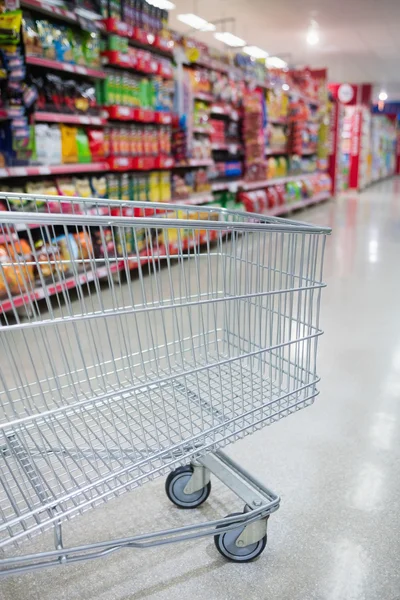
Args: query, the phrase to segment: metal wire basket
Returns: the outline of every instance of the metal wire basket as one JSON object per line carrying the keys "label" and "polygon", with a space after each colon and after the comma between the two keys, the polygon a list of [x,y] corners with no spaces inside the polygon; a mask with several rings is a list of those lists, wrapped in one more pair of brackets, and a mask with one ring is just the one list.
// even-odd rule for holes
{"label": "metal wire basket", "polygon": [[[77,199],[64,214],[64,198],[0,195],[0,199],[14,209],[18,199],[33,212],[2,212],[0,231],[5,251],[0,263],[3,298],[0,302],[2,359],[0,366],[0,548],[53,526],[59,531],[57,549],[46,556],[46,565],[94,552],[94,545],[61,552],[61,522],[174,468],[192,462],[184,478],[171,474],[167,494],[178,506],[198,506],[209,493],[209,471],[213,471],[247,502],[248,495],[239,489],[244,480],[261,496],[261,508],[239,520],[243,536],[255,522],[264,522],[279,505],[279,498],[233,464],[220,451],[225,445],[311,404],[317,394],[316,344],[320,335],[319,312],[324,244],[328,228],[220,209],[167,205]],[[44,564],[39,556],[1,560],[6,573]],[[238,519],[214,522],[206,533],[222,536],[238,529]],[[245,548],[260,542],[260,531],[245,539]],[[39,210],[51,202],[60,212],[48,214]],[[38,239],[45,241],[38,250],[27,251],[22,238],[34,249]],[[236,483],[220,470],[237,470]],[[236,542],[229,552],[243,551]]]}

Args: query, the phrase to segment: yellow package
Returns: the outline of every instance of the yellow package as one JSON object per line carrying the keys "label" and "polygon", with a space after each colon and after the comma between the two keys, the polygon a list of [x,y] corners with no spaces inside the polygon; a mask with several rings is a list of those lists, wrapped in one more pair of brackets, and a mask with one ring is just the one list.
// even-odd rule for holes
{"label": "yellow package", "polygon": [[57,180],[57,184],[59,192],[59,196],[60,195],[68,197],[75,197],[77,196],[77,192],[74,181],[72,179],[68,178],[60,178],[58,179]]}
{"label": "yellow package", "polygon": [[161,202],[161,186],[160,184],[161,174],[157,172],[151,172],[149,179],[149,200],[152,202]]}
{"label": "yellow package", "polygon": [[61,125],[62,154],[63,163],[74,163],[78,162],[77,135],[77,128],[65,125]]}
{"label": "yellow package", "polygon": [[160,183],[160,202],[167,202],[171,200],[171,186],[170,171],[161,171],[159,179]]}
{"label": "yellow package", "polygon": [[74,183],[76,190],[77,196],[83,198],[89,198],[92,196],[90,183],[88,178],[75,178]]}

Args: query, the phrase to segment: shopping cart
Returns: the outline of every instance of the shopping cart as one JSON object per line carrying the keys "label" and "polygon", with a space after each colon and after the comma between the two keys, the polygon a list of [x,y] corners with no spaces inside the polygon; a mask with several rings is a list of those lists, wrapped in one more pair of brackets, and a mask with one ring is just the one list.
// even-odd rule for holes
{"label": "shopping cart", "polygon": [[[280,498],[221,452],[222,447],[311,404],[317,394],[316,364],[322,272],[323,252],[328,228],[227,210],[159,204],[79,199],[66,203],[64,198],[0,194],[0,200],[15,212],[2,212],[0,271],[1,292],[0,435],[0,548],[4,550],[0,566],[3,575],[107,555],[121,548],[140,548],[212,535],[217,548],[227,559],[243,562],[257,558],[265,548],[268,517],[279,508]],[[216,476],[244,501],[245,512],[190,526],[73,547],[63,548],[62,524],[69,519],[147,481],[167,473],[166,494],[180,508],[198,508],[211,493],[210,473]],[[10,546],[54,527],[55,550],[16,556]],[[50,206],[54,213],[40,212]]]}

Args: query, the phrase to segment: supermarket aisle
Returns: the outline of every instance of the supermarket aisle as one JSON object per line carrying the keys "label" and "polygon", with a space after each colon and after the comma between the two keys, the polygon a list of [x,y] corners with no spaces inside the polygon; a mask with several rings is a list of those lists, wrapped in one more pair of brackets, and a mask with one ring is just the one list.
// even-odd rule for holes
{"label": "supermarket aisle", "polygon": [[[229,453],[282,495],[281,510],[270,519],[268,550],[258,561],[245,565],[228,564],[218,555],[211,540],[140,551],[122,551],[106,559],[2,581],[0,598],[10,600],[84,599],[89,600],[173,600],[267,598],[282,600],[396,600],[400,593],[400,573],[398,567],[400,544],[398,513],[400,448],[398,443],[400,431],[400,318],[399,313],[400,279],[398,274],[400,255],[400,180],[383,182],[360,195],[352,194],[339,201],[325,204],[297,216],[302,219],[332,226],[335,232],[328,242],[325,273],[328,287],[323,296],[322,322],[326,332],[320,346],[321,395],[313,406],[230,447]],[[135,532],[172,527],[229,513],[242,508],[229,492],[215,483],[209,502],[196,513],[179,511],[170,505],[164,494],[164,481],[159,480],[74,521],[66,530],[66,543],[101,539]],[[40,543],[36,540],[28,550],[38,549]]]}

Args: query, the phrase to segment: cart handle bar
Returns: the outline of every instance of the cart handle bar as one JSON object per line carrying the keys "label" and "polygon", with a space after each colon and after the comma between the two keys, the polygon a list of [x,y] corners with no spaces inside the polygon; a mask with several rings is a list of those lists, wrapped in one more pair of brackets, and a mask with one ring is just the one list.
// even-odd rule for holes
{"label": "cart handle bar", "polygon": [[[236,217],[249,218],[259,220],[268,223],[303,225],[307,227],[316,227],[313,225],[305,222],[272,216],[259,213],[251,213],[212,206],[180,204],[179,202],[151,202],[149,207],[142,201],[124,201],[115,199],[72,197],[58,196],[49,196],[37,194],[30,194],[6,193],[0,191],[0,200],[3,199],[7,201],[8,198],[34,201],[38,200],[48,202],[56,202],[87,205],[91,207],[95,204],[97,208],[103,206],[113,208],[134,208],[147,209],[151,208],[163,210],[182,210],[188,212],[200,212],[216,213],[227,216],[231,215]],[[331,234],[331,229],[324,228],[323,233]]]}
{"label": "cart handle bar", "polygon": [[[299,233],[308,233],[331,234],[331,228],[292,222],[288,223],[283,219],[278,223],[260,223],[224,221],[220,221],[150,217],[119,217],[82,215],[51,213],[14,212],[3,211],[0,216],[0,222],[6,224],[25,223],[32,223],[36,225],[95,226],[111,226],[122,227],[130,225],[140,227],[169,229],[173,228],[180,229],[185,228],[194,229],[233,231]],[[257,214],[243,213],[248,218],[257,218]]]}

